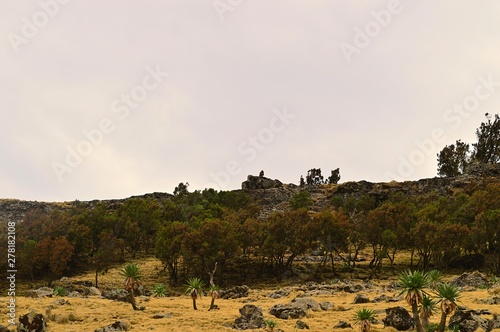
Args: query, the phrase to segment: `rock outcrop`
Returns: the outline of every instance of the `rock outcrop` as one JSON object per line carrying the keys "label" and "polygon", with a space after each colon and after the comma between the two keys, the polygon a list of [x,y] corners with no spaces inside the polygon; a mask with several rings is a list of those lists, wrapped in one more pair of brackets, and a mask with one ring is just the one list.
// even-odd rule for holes
{"label": "rock outcrop", "polygon": [[241,317],[236,318],[235,322],[232,327],[239,330],[258,329],[266,327],[266,325],[262,311],[262,309],[252,304],[248,304],[239,309]]}
{"label": "rock outcrop", "polygon": [[388,308],[384,311],[386,311],[386,317],[382,320],[384,324],[384,327],[392,327],[399,331],[404,331],[412,329],[414,327],[414,323],[413,319],[405,308],[401,307],[394,307],[392,308]]}
{"label": "rock outcrop", "polygon": [[275,180],[262,176],[258,176],[248,175],[247,180],[242,183],[242,190],[248,191],[249,190],[262,189],[281,188],[283,185],[281,181],[275,179]]}

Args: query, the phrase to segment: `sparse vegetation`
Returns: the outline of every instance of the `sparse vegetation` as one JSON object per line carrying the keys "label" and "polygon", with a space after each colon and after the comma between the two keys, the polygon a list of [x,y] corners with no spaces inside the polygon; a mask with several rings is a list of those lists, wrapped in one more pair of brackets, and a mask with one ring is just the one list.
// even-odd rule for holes
{"label": "sparse vegetation", "polygon": [[371,329],[371,324],[375,322],[376,316],[375,311],[371,309],[363,308],[361,308],[356,310],[354,317],[355,324],[359,324],[359,326],[360,332],[369,332]]}

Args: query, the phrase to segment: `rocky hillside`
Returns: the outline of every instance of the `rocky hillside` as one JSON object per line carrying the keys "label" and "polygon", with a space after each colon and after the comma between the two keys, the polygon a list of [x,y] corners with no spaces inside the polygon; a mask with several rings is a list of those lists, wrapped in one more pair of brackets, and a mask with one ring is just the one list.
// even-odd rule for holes
{"label": "rocky hillside", "polygon": [[[311,186],[300,187],[294,184],[284,184],[278,180],[274,180],[261,176],[248,176],[247,180],[242,183],[242,191],[246,192],[253,200],[262,206],[261,217],[264,217],[275,211],[284,211],[289,209],[289,202],[292,197],[303,190],[309,191],[312,204],[312,211],[320,211],[330,204],[334,196],[346,197],[351,196],[359,197],[365,195],[373,196],[377,202],[383,201],[392,195],[399,192],[407,196],[413,196],[436,192],[442,195],[450,195],[470,187],[481,188],[489,178],[500,178],[500,164],[486,165],[482,164],[469,168],[468,173],[461,176],[450,178],[442,178],[438,177],[418,180],[419,181],[389,182],[372,183],[367,181],[347,182],[339,184]],[[55,203],[31,201],[25,201],[13,199],[0,199],[0,221],[21,221],[26,213],[35,209],[49,213],[55,209],[69,210],[76,204],[82,204],[90,208],[101,201],[96,200],[90,201],[55,202]],[[134,196],[129,198],[103,201],[111,210],[115,209],[128,199],[140,197],[144,198],[165,199],[173,196],[167,193],[152,193],[139,196]]]}

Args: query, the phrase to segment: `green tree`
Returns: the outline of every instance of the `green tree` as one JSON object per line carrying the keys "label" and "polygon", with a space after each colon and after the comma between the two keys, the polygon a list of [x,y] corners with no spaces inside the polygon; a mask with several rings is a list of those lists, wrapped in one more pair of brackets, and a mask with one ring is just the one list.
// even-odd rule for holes
{"label": "green tree", "polygon": [[190,230],[190,226],[188,224],[176,221],[170,222],[160,228],[156,238],[155,249],[156,247],[155,256],[162,262],[164,269],[168,269],[170,282],[172,284],[176,284],[178,280],[178,270],[179,262],[182,256],[182,243],[185,236]]}
{"label": "green tree", "polygon": [[307,209],[311,206],[312,201],[310,197],[310,192],[306,190],[302,190],[298,192],[297,192],[289,201],[291,209],[294,210],[303,209]]}
{"label": "green tree", "polygon": [[448,145],[443,148],[438,155],[438,175],[445,177],[452,177],[457,176],[463,174],[467,165],[469,164],[470,160],[469,144],[465,143],[458,139],[455,144]]}
{"label": "green tree", "polygon": [[482,163],[496,163],[500,162],[500,118],[498,114],[495,114],[493,122],[491,120],[491,116],[486,112],[487,122],[483,122],[480,126],[476,131],[477,143],[473,143],[473,148],[472,159],[476,160]]}
{"label": "green tree", "polygon": [[335,168],[337,169],[331,171],[331,175],[328,177],[327,182],[329,184],[336,184],[340,181],[341,175],[340,177],[340,172],[339,168]]}
{"label": "green tree", "polygon": [[203,281],[199,278],[194,277],[187,280],[187,287],[185,291],[185,293],[189,295],[191,298],[193,302],[193,309],[197,311],[197,306],[196,301],[198,297],[202,298],[202,290],[204,286],[205,286]]}
{"label": "green tree", "polygon": [[423,300],[423,299],[426,294],[424,289],[428,287],[429,283],[427,274],[417,270],[418,271],[404,271],[400,274],[399,279],[399,284],[403,291],[399,294],[404,296],[405,301],[410,305],[412,309],[413,317],[416,327],[416,332],[424,332],[423,326],[419,316],[419,306]]}
{"label": "green tree", "polygon": [[121,276],[125,277],[124,282],[125,288],[129,293],[129,300],[134,310],[139,310],[137,307],[134,293],[136,286],[142,283],[142,279],[143,277],[142,272],[139,266],[135,263],[131,263],[124,266],[120,272]]}

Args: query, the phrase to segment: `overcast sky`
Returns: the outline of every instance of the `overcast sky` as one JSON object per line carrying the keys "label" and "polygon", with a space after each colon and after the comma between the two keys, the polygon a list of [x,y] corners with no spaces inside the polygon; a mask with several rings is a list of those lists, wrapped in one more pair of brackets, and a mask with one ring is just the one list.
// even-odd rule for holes
{"label": "overcast sky", "polygon": [[239,189],[247,176],[265,170],[265,176],[294,184],[312,168],[321,168],[324,176],[339,166],[342,182],[365,180],[373,182],[411,180],[436,176],[436,153],[459,138],[471,143],[486,112],[499,113],[500,103],[500,4],[496,1],[432,1],[230,0],[118,0],[103,1],[51,0],[27,1],[1,0],[0,4],[1,62],[0,91],[2,118],[0,125],[0,197],[44,201],[61,201],[121,198],[153,192],[171,192],[179,182],[190,182],[189,191],[211,187],[221,190]]}

